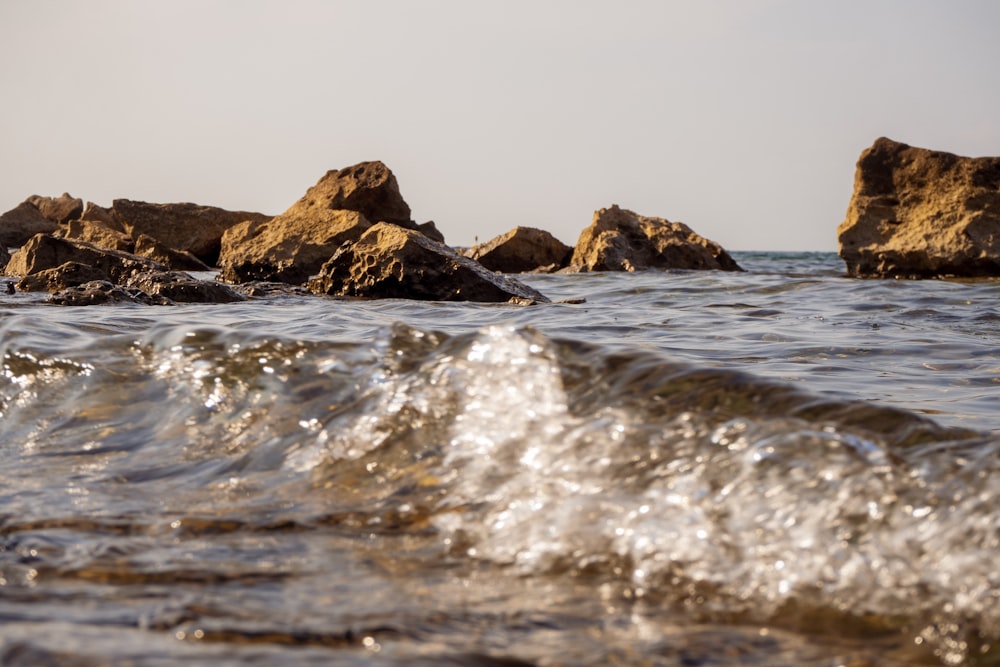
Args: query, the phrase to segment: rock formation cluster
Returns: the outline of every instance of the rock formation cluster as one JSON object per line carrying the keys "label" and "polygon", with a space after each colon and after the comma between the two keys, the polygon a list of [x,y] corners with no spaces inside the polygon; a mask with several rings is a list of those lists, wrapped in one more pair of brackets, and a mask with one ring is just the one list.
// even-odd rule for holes
{"label": "rock formation cluster", "polygon": [[[229,302],[284,290],[343,297],[396,298],[442,301],[541,303],[549,299],[510,274],[527,272],[630,271],[653,269],[740,269],[719,245],[701,237],[681,223],[642,216],[616,206],[598,211],[573,249],[539,228],[519,227],[499,237],[460,251],[447,246],[433,222],[416,223],[389,167],[376,160],[328,172],[284,213],[275,216],[187,203],[157,204],[116,198],[107,208],[66,195],[54,198],[33,196],[0,217],[0,259],[7,275],[18,278],[17,290],[51,292],[50,302],[71,305],[117,302],[164,304],[180,302]],[[196,278],[186,272],[208,271],[215,267],[220,271],[215,279]],[[8,256],[7,247],[18,248]]]}

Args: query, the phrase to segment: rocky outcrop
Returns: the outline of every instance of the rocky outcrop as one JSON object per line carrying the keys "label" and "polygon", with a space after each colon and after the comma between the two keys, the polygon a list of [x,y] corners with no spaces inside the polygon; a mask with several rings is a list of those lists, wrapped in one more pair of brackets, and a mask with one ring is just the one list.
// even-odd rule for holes
{"label": "rocky outcrop", "polygon": [[91,202],[87,202],[83,212],[80,217],[80,220],[99,223],[108,228],[119,232],[126,233],[125,227],[110,209],[98,205]]}
{"label": "rocky outcrop", "polygon": [[560,269],[567,265],[573,253],[573,248],[556,239],[551,233],[535,228],[519,226],[482,244],[477,244],[466,250],[462,254],[478,262],[490,270],[505,273],[517,273],[541,270],[552,271]]}
{"label": "rocky outcrop", "polygon": [[125,233],[109,227],[102,222],[81,219],[69,222],[52,234],[58,238],[61,238],[85,242],[103,248],[127,252],[132,252],[135,247],[135,241],[132,237]]}
{"label": "rocky outcrop", "polygon": [[12,247],[20,247],[36,234],[55,232],[59,227],[58,223],[54,222],[43,215],[36,205],[26,200],[14,208],[0,215],[0,246],[5,248]]}
{"label": "rocky outcrop", "polygon": [[570,261],[570,270],[589,271],[636,271],[652,269],[666,270],[671,269],[740,271],[740,267],[720,245],[700,236],[683,223],[669,221],[661,218],[641,216],[631,211],[614,206],[594,212],[593,223],[581,233]]}
{"label": "rocky outcrop", "polygon": [[220,279],[232,283],[255,281],[277,281],[300,285],[317,273],[319,269],[343,243],[356,240],[375,222],[383,221],[422,231],[429,237],[443,239],[433,222],[418,225],[410,220],[410,209],[401,196],[395,176],[382,162],[374,161],[328,172],[285,212],[269,221],[245,223],[232,228],[223,236],[219,264],[221,270]]}
{"label": "rocky outcrop", "polygon": [[419,232],[391,224],[379,223],[367,230],[357,241],[343,245],[323,266],[318,277],[310,282],[310,289],[320,294],[373,298],[395,298],[442,301],[519,302],[545,302],[549,300],[533,289],[513,279],[488,270],[478,263],[427,237]]}
{"label": "rocky outcrop", "polygon": [[13,276],[27,277],[48,269],[53,269],[69,262],[73,262],[91,267],[100,271],[116,284],[127,284],[134,275],[150,271],[164,271],[166,267],[157,262],[119,251],[101,248],[85,242],[59,238],[49,235],[39,234],[33,237],[12,256],[6,267],[5,274]]}
{"label": "rocky outcrop", "polygon": [[886,138],[880,138],[860,155],[856,169],[853,195],[845,218],[838,228],[840,252],[850,276],[883,278],[887,277],[924,278],[951,276],[973,277],[1000,276],[1000,157],[968,158],[944,152],[912,147]]}
{"label": "rocky outcrop", "polygon": [[64,193],[58,197],[50,197],[34,195],[25,200],[34,205],[44,217],[57,224],[63,224],[80,217],[84,209],[84,204],[81,199],[73,197],[69,193]]}
{"label": "rocky outcrop", "polygon": [[131,237],[137,238],[143,233],[176,250],[190,252],[206,265],[215,266],[218,262],[222,236],[227,229],[245,221],[258,222],[268,221],[272,217],[259,213],[240,211],[231,211],[215,207],[186,203],[155,204],[124,199],[115,199],[110,210],[113,216]]}
{"label": "rocky outcrop", "polygon": [[243,223],[227,231],[223,237],[219,264],[221,268],[220,279],[232,283],[255,281],[272,281],[301,284],[317,273],[321,267],[343,243],[356,240],[372,225],[363,215],[355,211],[323,209],[317,206],[301,209],[297,204],[283,214],[267,222]]}

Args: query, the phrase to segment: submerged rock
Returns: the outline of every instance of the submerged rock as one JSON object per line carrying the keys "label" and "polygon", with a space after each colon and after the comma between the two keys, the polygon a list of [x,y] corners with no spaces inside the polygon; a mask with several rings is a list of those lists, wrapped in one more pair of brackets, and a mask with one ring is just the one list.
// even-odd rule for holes
{"label": "submerged rock", "polygon": [[126,287],[138,289],[151,297],[168,299],[173,302],[184,303],[229,303],[246,300],[243,296],[227,285],[214,281],[198,280],[183,272],[175,271],[155,271],[138,274],[131,279]]}
{"label": "submerged rock", "polygon": [[563,243],[546,231],[530,227],[519,226],[482,244],[476,244],[461,254],[477,261],[488,269],[504,273],[516,273],[534,271],[541,269],[557,270],[567,266],[573,253],[573,248]]}
{"label": "submerged rock", "polygon": [[519,302],[548,302],[547,298],[535,290],[513,279],[493,272],[474,261],[416,231],[385,223],[380,223],[371,227],[355,242],[346,244],[324,264],[318,277],[309,283],[310,289],[321,294],[375,298],[397,298],[440,301]]}
{"label": "submerged rock", "polygon": [[845,218],[838,228],[840,252],[850,276],[924,278],[943,276],[983,277],[1000,275],[1000,157],[971,158],[914,147],[885,138],[880,138],[860,155],[856,169],[853,195]]}
{"label": "submerged rock", "polygon": [[614,205],[595,212],[592,224],[581,233],[570,261],[570,270],[589,271],[637,271],[651,269],[675,269],[742,271],[733,258],[718,244],[700,236],[683,223],[669,221],[662,218],[646,217]]}
{"label": "submerged rock", "polygon": [[126,232],[135,239],[145,234],[176,250],[189,252],[207,265],[214,266],[218,263],[222,234],[231,227],[245,221],[259,222],[269,220],[271,216],[255,212],[231,211],[216,207],[185,203],[156,204],[117,198],[112,204],[111,213],[123,226]]}

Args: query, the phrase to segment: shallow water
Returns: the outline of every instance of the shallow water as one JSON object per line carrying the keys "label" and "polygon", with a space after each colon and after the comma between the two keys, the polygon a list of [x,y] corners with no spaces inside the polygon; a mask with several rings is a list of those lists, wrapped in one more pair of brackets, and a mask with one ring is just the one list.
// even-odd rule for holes
{"label": "shallow water", "polygon": [[1000,577],[995,566],[1000,539],[1000,317],[1000,282],[851,281],[834,255],[745,253],[737,257],[748,273],[687,272],[523,277],[552,299],[587,299],[529,307],[278,297],[220,306],[66,308],[44,305],[37,295],[0,296],[0,466],[0,664],[429,664],[871,665],[1000,664]]}

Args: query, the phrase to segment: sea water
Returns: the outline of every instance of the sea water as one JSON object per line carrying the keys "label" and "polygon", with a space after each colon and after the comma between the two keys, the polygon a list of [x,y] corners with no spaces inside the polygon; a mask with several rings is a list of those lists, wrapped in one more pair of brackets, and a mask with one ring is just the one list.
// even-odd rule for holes
{"label": "sea water", "polygon": [[0,295],[0,662],[5,665],[330,664],[359,665],[1000,665],[1000,281],[853,281],[834,254],[736,253],[746,272],[659,272],[520,276],[558,303],[527,306],[356,300],[278,295],[227,305],[57,307],[35,294]]}

